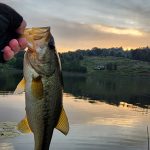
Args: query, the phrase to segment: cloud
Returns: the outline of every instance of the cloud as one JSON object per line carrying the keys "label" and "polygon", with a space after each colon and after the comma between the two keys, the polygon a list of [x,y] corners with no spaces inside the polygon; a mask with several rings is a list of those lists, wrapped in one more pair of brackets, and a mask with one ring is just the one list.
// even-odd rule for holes
{"label": "cloud", "polygon": [[52,32],[54,35],[58,49],[63,50],[71,50],[81,48],[91,48],[95,46],[100,47],[114,47],[118,46],[129,47],[138,47],[147,46],[150,42],[150,20],[149,22],[150,14],[150,1],[148,0],[92,0],[84,0],[80,1],[68,0],[44,0],[46,1],[38,0],[27,0],[23,1],[15,0],[0,0],[0,1],[10,5],[14,8],[24,17],[27,22],[29,27],[36,26],[51,26]]}
{"label": "cloud", "polygon": [[94,25],[96,24],[92,25],[92,27],[98,31],[100,31],[110,33],[122,35],[126,35],[137,36],[143,36],[144,32],[143,34],[142,32],[135,29],[131,29],[121,28],[117,28],[105,26],[98,24],[100,25]]}
{"label": "cloud", "polygon": [[33,20],[35,16],[40,17],[44,18],[48,16],[57,18],[72,22],[90,24],[100,24],[117,28],[128,28],[141,29],[145,31],[150,31],[150,20],[149,22],[150,14],[150,1],[148,0],[125,0],[127,1],[119,0],[84,0],[80,1],[68,0],[56,0],[58,1],[53,0],[49,1],[49,0],[42,1],[44,0],[26,0],[21,2],[18,0],[0,0],[0,2],[3,2],[8,4],[12,6],[18,11],[26,18],[32,18],[32,21]]}
{"label": "cloud", "polygon": [[128,28],[134,28],[138,29],[140,28],[144,29],[146,26],[149,30],[149,26],[150,22],[149,23],[150,12],[149,7],[150,9],[150,1],[148,0],[128,0],[124,1],[120,0],[84,0],[80,1],[68,0],[56,0],[58,1],[53,0],[49,1],[50,0],[41,1],[43,0],[26,0],[22,2],[18,0],[0,0],[6,3],[10,4],[22,14],[26,17],[27,16],[32,16],[33,19],[36,14],[37,16],[40,14],[44,16],[42,17],[49,16],[61,19],[68,21],[79,23],[92,24],[100,24],[117,27]]}

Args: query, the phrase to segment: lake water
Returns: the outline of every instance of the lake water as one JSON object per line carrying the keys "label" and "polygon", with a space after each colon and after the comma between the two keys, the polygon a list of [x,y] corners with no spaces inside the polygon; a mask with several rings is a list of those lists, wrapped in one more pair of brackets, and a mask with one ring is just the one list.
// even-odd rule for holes
{"label": "lake water", "polygon": [[[64,106],[68,116],[70,124],[70,133],[66,136],[62,135],[59,131],[55,130],[52,141],[51,146],[52,150],[124,150],[148,150],[148,143],[147,126],[150,131],[150,79],[146,78],[120,77],[97,76],[95,75],[87,77],[81,77],[74,75],[76,76],[64,76]],[[20,74],[14,74],[12,75],[8,74],[4,76],[0,74],[0,123],[7,122],[5,123],[11,122],[16,123],[20,121],[25,115],[24,94],[18,95],[13,95],[12,92],[21,78]],[[7,137],[1,136],[0,141],[0,150],[32,150],[34,145],[33,136],[32,134],[22,134],[15,137]]]}

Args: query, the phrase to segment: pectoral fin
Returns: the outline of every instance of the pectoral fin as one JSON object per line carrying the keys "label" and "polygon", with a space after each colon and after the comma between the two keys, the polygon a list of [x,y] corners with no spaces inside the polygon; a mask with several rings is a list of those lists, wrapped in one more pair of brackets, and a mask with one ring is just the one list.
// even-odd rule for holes
{"label": "pectoral fin", "polygon": [[33,96],[38,99],[41,99],[43,96],[43,84],[41,78],[41,76],[36,77],[38,78],[33,78],[32,81],[31,87]]}
{"label": "pectoral fin", "polygon": [[18,123],[17,128],[21,133],[28,133],[32,132],[29,126],[28,121],[26,116],[23,120],[22,119],[20,123]]}
{"label": "pectoral fin", "polygon": [[64,108],[62,108],[62,110],[57,124],[56,129],[57,129],[65,135],[67,135],[69,131],[69,124],[68,119],[65,112]]}
{"label": "pectoral fin", "polygon": [[14,92],[14,94],[20,94],[25,91],[25,79],[23,78],[19,83],[17,86],[17,87]]}

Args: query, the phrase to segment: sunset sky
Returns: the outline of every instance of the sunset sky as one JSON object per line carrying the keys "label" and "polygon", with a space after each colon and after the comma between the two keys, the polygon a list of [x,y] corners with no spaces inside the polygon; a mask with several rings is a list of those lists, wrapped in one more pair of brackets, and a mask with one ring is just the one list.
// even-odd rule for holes
{"label": "sunset sky", "polygon": [[0,1],[10,5],[18,11],[24,18],[28,22],[28,27],[37,26],[51,26],[51,32],[55,38],[56,46],[59,52],[68,51],[68,50],[85,49],[96,47],[106,48],[111,47],[118,47],[123,46],[123,48],[127,49],[139,47],[150,46],[150,0],[22,0],[0,0]]}

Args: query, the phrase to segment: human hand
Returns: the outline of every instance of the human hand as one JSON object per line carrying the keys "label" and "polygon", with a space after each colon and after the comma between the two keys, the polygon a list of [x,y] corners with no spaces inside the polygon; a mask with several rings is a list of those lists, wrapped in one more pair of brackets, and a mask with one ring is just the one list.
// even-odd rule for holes
{"label": "human hand", "polygon": [[[13,58],[15,54],[19,52],[21,50],[26,48],[27,46],[27,42],[25,38],[19,38],[17,39],[12,39],[10,40],[8,45],[4,47],[3,52],[3,57],[5,61],[7,61]],[[16,33],[20,34],[21,35],[23,34],[26,27],[26,23],[25,20],[23,20],[19,27],[16,29]]]}
{"label": "human hand", "polygon": [[24,32],[26,25],[26,23],[23,18],[19,13],[9,6],[3,3],[0,3],[0,63],[3,63],[11,59],[16,53],[22,49],[23,49],[27,46],[27,42],[25,38],[21,38],[21,36]]}

